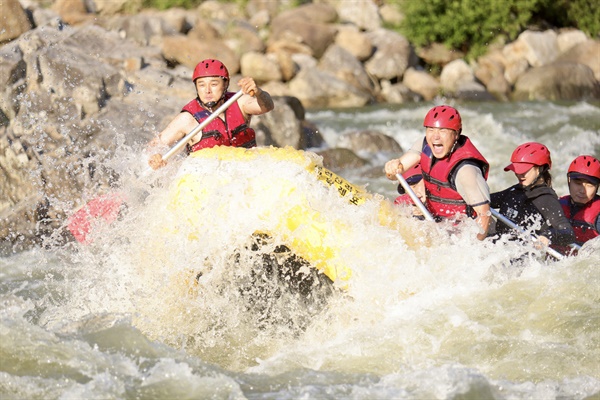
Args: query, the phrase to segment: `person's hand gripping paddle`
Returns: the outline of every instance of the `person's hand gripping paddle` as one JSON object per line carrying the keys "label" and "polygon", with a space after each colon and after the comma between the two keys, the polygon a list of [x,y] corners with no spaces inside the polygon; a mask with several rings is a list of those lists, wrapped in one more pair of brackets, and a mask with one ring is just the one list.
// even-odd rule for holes
{"label": "person's hand gripping paddle", "polygon": [[[113,222],[118,216],[120,210],[125,204],[126,197],[125,194],[113,192],[95,198],[86,204],[69,217],[67,221],[67,227],[77,241],[83,243],[87,244],[91,242],[90,234],[96,221],[103,220],[107,223]],[[200,132],[205,127],[222,113],[242,96],[243,92],[239,90],[234,95],[179,141],[168,151],[164,154],[159,162],[165,162],[184,147],[188,141]]]}
{"label": "person's hand gripping paddle", "polygon": [[396,177],[404,189],[406,193],[408,193],[414,203],[420,210],[425,218],[430,221],[434,221],[434,219],[429,211],[421,201],[406,180],[401,174],[396,174]]}
{"label": "person's hand gripping paddle", "polygon": [[[493,216],[508,226],[516,231],[521,234],[526,234],[525,230],[509,219],[494,209],[491,208],[490,210]],[[562,254],[555,250],[549,247],[548,246],[545,250],[548,254],[558,260],[565,258]],[[533,241],[537,240],[536,236],[532,234],[531,237]]]}

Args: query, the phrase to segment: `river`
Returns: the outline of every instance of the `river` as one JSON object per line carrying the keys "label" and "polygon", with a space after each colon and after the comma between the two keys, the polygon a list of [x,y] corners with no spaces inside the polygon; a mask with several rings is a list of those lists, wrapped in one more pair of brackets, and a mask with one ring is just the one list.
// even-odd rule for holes
{"label": "river", "polygon": [[[50,236],[43,247],[0,258],[0,399],[592,399],[600,395],[600,243],[586,245],[580,255],[554,262],[532,247],[514,242],[475,241],[476,226],[468,221],[459,227],[414,220],[406,209],[394,210],[387,224],[378,219],[379,207],[395,197],[396,184],[363,169],[338,172],[350,182],[367,189],[369,200],[356,207],[296,162],[262,155],[240,163],[213,159],[179,160],[150,177],[139,178],[143,163],[125,149],[111,162],[126,172],[125,187],[144,196],[133,196],[126,211],[117,223],[98,226],[93,243],[57,245]],[[600,109],[597,103],[472,103],[457,105],[463,117],[463,129],[491,164],[489,187],[495,192],[515,183],[514,174],[503,171],[515,146],[528,141],[540,141],[551,149],[554,188],[559,195],[567,194],[566,171],[570,162],[580,154],[600,155]],[[379,130],[393,137],[406,149],[423,135],[422,120],[431,103],[355,110],[312,110],[306,118],[316,123],[330,148],[335,146],[340,134],[359,129]],[[263,271],[286,259],[305,271],[315,271],[277,245],[290,243],[309,228],[322,233],[319,251],[308,256],[352,271],[334,285],[316,278],[308,289],[292,290],[290,282]],[[390,154],[362,154],[373,162],[370,168],[381,167]],[[191,175],[201,182],[193,191],[181,183]],[[257,247],[250,238],[267,238]]]}

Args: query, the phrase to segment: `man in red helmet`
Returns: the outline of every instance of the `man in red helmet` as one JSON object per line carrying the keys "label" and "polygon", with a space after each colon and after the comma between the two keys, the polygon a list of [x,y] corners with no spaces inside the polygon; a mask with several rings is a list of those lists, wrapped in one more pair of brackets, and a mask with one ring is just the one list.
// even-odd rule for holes
{"label": "man in red helmet", "polygon": [[396,174],[402,174],[420,162],[426,194],[426,205],[428,209],[437,220],[454,217],[458,214],[464,214],[476,219],[480,227],[477,238],[482,241],[487,235],[490,221],[489,188],[486,181],[489,168],[489,164],[468,138],[462,134],[462,121],[459,113],[455,108],[445,105],[431,108],[425,117],[423,125],[426,129],[424,141],[418,140],[401,158],[388,161],[385,165],[384,171],[389,180],[396,180]]}
{"label": "man in red helmet", "polygon": [[583,155],[574,159],[569,167],[567,175],[570,195],[563,196],[560,200],[561,205],[566,216],[575,230],[576,244],[581,245],[587,241],[600,236],[600,198],[598,191],[600,184],[600,161],[594,157],[587,155]]}
{"label": "man in red helmet", "polygon": [[[188,153],[220,145],[238,147],[255,147],[256,143],[254,130],[249,127],[251,116],[263,114],[270,111],[275,107],[269,94],[258,87],[255,81],[249,77],[244,77],[238,81],[238,85],[244,94],[223,113],[212,121],[199,133],[191,139],[187,146]],[[230,77],[227,69],[223,63],[214,59],[206,59],[197,64],[193,72],[192,79],[196,88],[197,97],[184,106],[181,113],[177,115],[159,135],[150,142],[149,147],[159,148],[173,145],[194,129],[224,103],[235,94],[227,91]],[[150,157],[149,164],[153,169],[157,169],[167,164],[158,152]]]}

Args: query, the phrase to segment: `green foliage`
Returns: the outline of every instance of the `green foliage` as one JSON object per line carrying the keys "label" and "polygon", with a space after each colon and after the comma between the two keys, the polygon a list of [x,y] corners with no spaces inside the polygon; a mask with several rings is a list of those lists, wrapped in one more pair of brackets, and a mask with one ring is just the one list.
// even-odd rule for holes
{"label": "green foliage", "polygon": [[570,1],[562,0],[568,4],[567,14],[570,20],[577,27],[592,37],[596,37],[600,36],[600,4],[595,0],[572,0]]}
{"label": "green foliage", "polygon": [[187,9],[191,9],[196,7],[201,4],[203,0],[143,0],[143,8],[154,8],[160,10],[164,10],[175,7],[179,7]]}
{"label": "green foliage", "polygon": [[577,27],[591,36],[599,35],[600,29],[600,7],[597,0],[387,0],[401,8],[405,17],[399,29],[415,46],[425,46],[435,42],[443,43],[450,48],[463,51],[471,59],[483,54],[491,43],[499,38],[513,40],[530,25],[537,24],[547,27]]}
{"label": "green foliage", "polygon": [[423,46],[435,42],[445,43],[449,48],[461,50],[467,54],[467,58],[473,58],[484,53],[487,46],[499,36],[504,36],[511,40],[515,38],[527,25],[535,9],[537,0],[427,0],[415,1],[407,0],[400,3],[405,18],[401,26],[401,30],[411,42],[418,46]]}
{"label": "green foliage", "polygon": [[596,37],[600,35],[600,3],[596,0],[540,0],[540,7],[537,15],[538,19],[543,20],[553,26],[560,27],[575,27],[581,30],[591,37]]}

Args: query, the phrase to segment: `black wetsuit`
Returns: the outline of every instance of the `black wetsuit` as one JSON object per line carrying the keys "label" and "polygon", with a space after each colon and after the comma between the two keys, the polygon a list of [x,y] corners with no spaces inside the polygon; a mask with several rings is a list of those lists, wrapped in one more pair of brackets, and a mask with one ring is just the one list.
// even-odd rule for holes
{"label": "black wetsuit", "polygon": [[[521,227],[526,229],[535,223],[541,224],[540,228],[535,230],[535,234],[547,237],[553,244],[565,246],[575,242],[575,235],[571,225],[565,216],[555,191],[546,185],[538,185],[534,187],[525,189],[522,185],[518,184],[502,191],[491,194],[491,208],[498,209],[500,213]],[[498,220],[496,227],[496,234],[500,235],[507,234],[514,234],[511,228]]]}

